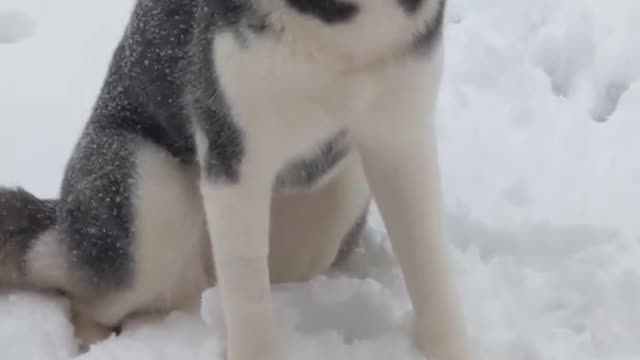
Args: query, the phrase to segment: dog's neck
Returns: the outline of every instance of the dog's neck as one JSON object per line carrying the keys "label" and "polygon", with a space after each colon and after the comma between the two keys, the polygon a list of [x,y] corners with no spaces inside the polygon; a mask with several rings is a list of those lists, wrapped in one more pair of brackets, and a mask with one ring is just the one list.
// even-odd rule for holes
{"label": "dog's neck", "polygon": [[265,33],[275,37],[286,48],[293,54],[322,62],[336,62],[347,68],[362,68],[385,62],[419,52],[425,37],[432,39],[429,43],[440,40],[435,38],[439,33],[445,4],[444,0],[252,0],[247,4],[264,18]]}

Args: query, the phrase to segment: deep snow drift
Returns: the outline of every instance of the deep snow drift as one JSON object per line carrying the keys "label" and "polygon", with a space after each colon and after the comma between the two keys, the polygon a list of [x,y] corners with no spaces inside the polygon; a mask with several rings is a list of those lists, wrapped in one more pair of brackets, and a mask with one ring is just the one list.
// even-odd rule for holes
{"label": "deep snow drift", "polygon": [[[447,66],[440,104],[439,130],[447,205],[447,228],[453,251],[456,279],[463,297],[477,359],[514,360],[566,359],[597,360],[640,359],[640,314],[636,309],[640,301],[640,223],[636,217],[640,208],[640,121],[640,22],[640,2],[633,0],[451,0],[447,16]],[[55,196],[64,164],[95,98],[112,51],[124,27],[132,1],[67,0],[63,1],[1,0],[0,9],[0,184],[20,184],[42,196]],[[379,221],[375,216],[370,225],[370,239],[344,270],[305,284],[283,286],[276,289],[277,309],[289,350],[295,359],[418,359],[408,341],[405,325],[408,301]],[[134,320],[121,336],[97,345],[80,360],[218,359],[218,330],[206,326],[199,314],[175,313],[163,318]],[[61,360],[76,356],[65,302],[28,293],[0,294],[0,358]],[[204,295],[204,318],[215,316],[214,289]]]}

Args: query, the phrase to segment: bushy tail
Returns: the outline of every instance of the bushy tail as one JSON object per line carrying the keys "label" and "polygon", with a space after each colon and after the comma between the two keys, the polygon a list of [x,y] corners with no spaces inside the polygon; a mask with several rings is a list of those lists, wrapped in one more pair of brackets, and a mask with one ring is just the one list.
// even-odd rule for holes
{"label": "bushy tail", "polygon": [[41,234],[52,228],[56,221],[56,210],[57,202],[53,200],[42,200],[20,188],[14,189],[0,188],[0,287],[29,286],[26,276],[27,266],[26,258],[30,250]]}

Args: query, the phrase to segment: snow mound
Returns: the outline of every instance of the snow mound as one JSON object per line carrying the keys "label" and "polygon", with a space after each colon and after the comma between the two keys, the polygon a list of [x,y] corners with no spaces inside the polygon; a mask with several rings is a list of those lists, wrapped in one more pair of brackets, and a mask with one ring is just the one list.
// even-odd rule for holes
{"label": "snow mound", "polygon": [[2,11],[0,14],[0,45],[5,44],[12,44],[20,42],[30,37],[35,32],[35,24],[32,18],[23,12],[19,11]]}

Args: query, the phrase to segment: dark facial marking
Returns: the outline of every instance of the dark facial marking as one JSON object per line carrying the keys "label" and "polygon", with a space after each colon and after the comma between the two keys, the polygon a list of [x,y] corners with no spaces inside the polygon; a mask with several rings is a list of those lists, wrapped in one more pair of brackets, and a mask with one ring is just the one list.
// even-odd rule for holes
{"label": "dark facial marking", "polygon": [[287,4],[296,10],[303,14],[315,17],[327,24],[334,24],[347,22],[356,16],[359,10],[357,5],[340,0],[287,0]]}
{"label": "dark facial marking", "polygon": [[428,0],[431,1],[438,1],[439,5],[437,12],[434,18],[429,20],[424,29],[415,36],[414,47],[414,52],[418,54],[428,54],[431,49],[441,40],[444,23],[444,16],[446,8],[446,0]]}
{"label": "dark facial marking", "polygon": [[399,4],[407,14],[415,14],[423,3],[425,1],[423,0],[398,0]]}
{"label": "dark facial marking", "polygon": [[252,32],[256,34],[261,34],[267,32],[269,29],[269,24],[267,18],[267,16],[255,13],[250,13],[245,16],[247,16],[246,25],[248,29]]}

